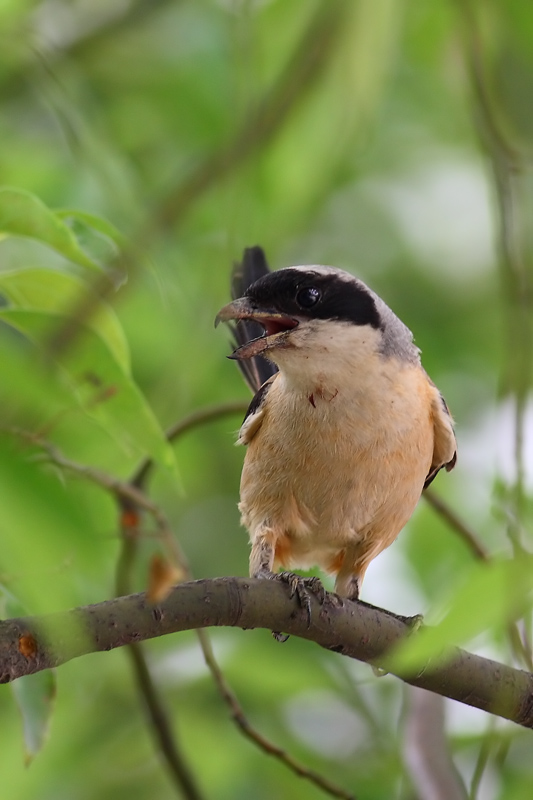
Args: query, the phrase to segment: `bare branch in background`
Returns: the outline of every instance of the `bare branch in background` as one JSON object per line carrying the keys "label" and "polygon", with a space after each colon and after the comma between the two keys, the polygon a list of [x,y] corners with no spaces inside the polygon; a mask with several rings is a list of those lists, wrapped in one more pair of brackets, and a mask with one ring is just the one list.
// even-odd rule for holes
{"label": "bare branch in background", "polygon": [[482,543],[477,533],[459,517],[457,513],[441,498],[437,495],[433,489],[429,488],[424,491],[423,496],[429,504],[465,542],[475,557],[486,562],[491,559],[488,551]]}
{"label": "bare branch in background", "polygon": [[[12,428],[9,432],[42,449],[49,461],[78,476],[89,480],[113,494],[119,506],[122,544],[116,567],[116,588],[118,596],[131,592],[131,573],[136,559],[138,542],[142,534],[140,527],[141,512],[147,512],[154,518],[158,534],[183,578],[192,577],[186,558],[173,534],[163,511],[135,484],[121,481],[100,470],[77,463],[67,458],[51,443],[32,433]],[[353,800],[353,796],[313,770],[309,769],[262,735],[251,725],[216,661],[206,632],[198,629],[197,633],[204,658],[222,698],[230,708],[233,719],[243,733],[266,753],[275,756],[292,771],[316,785],[334,797]],[[140,646],[136,646],[133,653],[130,648],[133,668],[139,689],[148,710],[154,731],[172,775],[181,791],[198,791],[194,786],[194,781],[178,746],[161,699]],[[203,422],[242,410],[242,403],[230,403],[209,407],[194,413],[174,425],[169,431],[169,439],[173,441],[180,435]],[[151,462],[147,459],[134,474],[145,478]],[[123,643],[137,645],[136,639]],[[199,795],[185,794],[192,799]],[[154,603],[147,604],[154,609]]]}
{"label": "bare branch in background", "polygon": [[203,630],[198,630],[198,635],[206,663],[214,679],[220,694],[230,709],[232,718],[243,734],[264,752],[275,757],[297,775],[308,780],[331,796],[347,800],[356,800],[353,794],[345,791],[315,771],[310,769],[299,762],[284,750],[259,733],[250,723],[239,701],[227,682],[214,657],[210,641]]}
{"label": "bare branch in background", "polygon": [[134,668],[135,675],[141,696],[145,702],[150,721],[153,734],[168,767],[179,794],[189,800],[201,800],[203,796],[198,788],[197,781],[178,743],[175,726],[171,726],[165,706],[161,699],[154,683],[140,644],[132,642],[127,649]]}
{"label": "bare branch in background", "polygon": [[[294,773],[308,780],[331,796],[347,800],[355,800],[354,795],[345,791],[323,776],[300,763],[284,750],[263,736],[252,726],[236,696],[225,678],[216,658],[207,631],[198,630],[197,635],[204,659],[223,701],[227,704],[233,720],[243,734],[268,755],[273,755]],[[117,594],[124,594],[126,587],[130,588],[130,576],[137,550],[139,517],[135,508],[128,504],[121,504],[122,547],[117,566]],[[183,435],[198,426],[237,413],[244,413],[249,404],[238,401],[210,406],[192,413],[169,428],[166,433],[168,442],[174,442]],[[149,696],[157,709],[162,705],[152,679],[142,651],[138,645],[134,645],[134,666],[138,679],[143,678],[139,685],[143,696],[149,688]],[[145,484],[153,464],[152,460],[147,458],[140,465],[130,479],[130,484],[140,489]],[[152,713],[152,718],[156,726],[162,711],[156,716]],[[193,578],[187,566],[184,577]],[[141,675],[139,666],[143,667]]]}
{"label": "bare branch in background", "polygon": [[278,78],[245,118],[229,143],[222,146],[218,151],[199,158],[197,165],[184,180],[180,176],[156,202],[144,223],[139,225],[127,249],[119,254],[113,263],[109,264],[107,273],[94,280],[89,293],[85,293],[71,310],[70,319],[59,327],[49,343],[49,351],[56,354],[68,347],[75,336],[77,327],[91,317],[98,300],[109,296],[127,274],[130,287],[135,274],[139,269],[150,242],[165,229],[179,226],[185,215],[200,196],[214,186],[230,172],[236,169],[277,133],[308,90],[312,87],[326,65],[335,45],[335,35],[340,30],[344,11],[347,7],[346,0],[331,0],[326,4],[320,4]]}
{"label": "bare branch in background", "polygon": [[[182,435],[199,426],[226,416],[237,414],[245,413],[249,405],[249,400],[247,401],[233,401],[226,403],[221,403],[206,407],[193,412],[186,417],[177,422],[166,431],[166,437],[169,442],[174,442]],[[130,479],[129,483],[135,486],[140,487],[144,484],[153,465],[153,461],[147,457],[138,467]]]}
{"label": "bare branch in background", "polygon": [[[533,273],[525,255],[522,227],[524,223],[520,220],[521,186],[526,165],[519,152],[508,139],[505,127],[502,123],[489,84],[480,27],[480,19],[471,0],[458,3],[464,30],[465,50],[475,102],[475,122],[480,141],[490,159],[494,180],[499,220],[500,279],[505,315],[505,359],[501,367],[503,392],[512,394],[514,405],[514,451],[515,473],[514,485],[508,488],[507,531],[516,556],[528,549],[524,545],[525,478],[524,442],[527,398],[532,385],[533,373]],[[513,649],[531,669],[533,662],[528,635],[521,636],[515,624],[510,629],[510,639]]]}
{"label": "bare branch in background", "polygon": [[524,438],[526,403],[533,380],[533,273],[525,255],[520,210],[523,175],[527,168],[517,149],[509,142],[490,90],[480,30],[480,23],[471,0],[459,3],[465,30],[465,45],[476,107],[475,121],[480,140],[490,160],[493,172],[499,216],[500,279],[504,304],[506,331],[505,361],[502,365],[502,380],[504,392],[512,394],[515,406],[514,456],[516,468],[514,487],[511,493],[512,508],[508,516],[508,533],[516,553],[523,549],[522,535],[525,496],[524,483]]}
{"label": "bare branch in background", "polygon": [[446,737],[445,728],[444,699],[438,695],[415,687],[409,687],[407,691],[407,706],[404,730],[403,747],[404,758],[414,787],[420,800],[467,800],[467,792],[457,772],[449,753],[449,744]]}
{"label": "bare branch in background", "polygon": [[173,187],[158,202],[152,211],[148,232],[154,229],[159,230],[180,224],[182,217],[196,199],[206,190],[234,170],[276,134],[320,75],[333,51],[337,35],[349,4],[344,0],[331,0],[327,3],[319,3],[316,11],[278,78],[249,112],[229,144],[199,163],[187,179]]}

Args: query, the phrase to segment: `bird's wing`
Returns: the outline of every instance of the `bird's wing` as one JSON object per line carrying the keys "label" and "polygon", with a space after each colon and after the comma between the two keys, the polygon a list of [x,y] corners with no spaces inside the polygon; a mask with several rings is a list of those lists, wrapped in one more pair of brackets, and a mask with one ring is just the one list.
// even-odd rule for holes
{"label": "bird's wing", "polygon": [[434,430],[434,452],[431,466],[424,485],[424,489],[428,487],[439,471],[444,467],[448,472],[455,466],[457,457],[456,439],[453,427],[453,422],[447,405],[443,397],[434,386],[434,392],[432,402],[432,407]]}
{"label": "bird's wing", "polygon": [[262,423],[265,411],[265,403],[267,394],[273,383],[278,377],[277,373],[269,378],[259,389],[252,400],[244,418],[239,434],[238,444],[249,444],[252,439],[259,429]]}
{"label": "bird's wing", "polygon": [[[242,262],[235,264],[232,274],[231,290],[232,300],[242,297],[248,287],[260,278],[270,272],[263,249],[257,246],[244,249]],[[246,382],[254,394],[259,392],[264,383],[278,371],[276,366],[261,356],[256,356],[250,359],[241,360],[237,362]],[[242,320],[230,326],[235,346],[240,346],[262,335],[263,327],[254,321]],[[251,405],[255,403],[255,397]]]}

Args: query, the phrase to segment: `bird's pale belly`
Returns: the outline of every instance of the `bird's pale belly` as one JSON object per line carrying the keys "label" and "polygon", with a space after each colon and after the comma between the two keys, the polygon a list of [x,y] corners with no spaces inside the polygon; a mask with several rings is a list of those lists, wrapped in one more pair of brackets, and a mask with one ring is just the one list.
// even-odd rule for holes
{"label": "bird's pale belly", "polygon": [[[347,408],[342,415],[328,415],[328,408],[317,408],[311,404],[299,407],[298,424],[290,424],[297,409],[280,410],[280,419],[274,424],[263,424],[251,441],[246,455],[241,482],[241,509],[243,523],[249,530],[252,543],[260,536],[269,538],[275,550],[275,567],[306,567],[317,565],[328,572],[338,573],[348,549],[357,553],[360,574],[379,552],[392,543],[413,512],[419,498],[431,461],[433,441],[429,418],[414,416],[410,425],[385,417],[380,426]],[[276,437],[268,433],[276,430]]]}

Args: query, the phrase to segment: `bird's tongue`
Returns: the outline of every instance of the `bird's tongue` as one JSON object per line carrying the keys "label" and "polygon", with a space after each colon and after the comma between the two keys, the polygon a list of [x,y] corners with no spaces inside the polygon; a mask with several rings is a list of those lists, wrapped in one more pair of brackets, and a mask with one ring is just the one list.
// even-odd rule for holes
{"label": "bird's tongue", "polygon": [[263,335],[244,344],[235,350],[230,358],[237,359],[245,359],[253,357],[260,354],[272,346],[269,337],[277,334],[286,333],[298,326],[298,321],[289,317],[277,317],[259,316],[250,318],[257,322],[263,327],[264,331]]}
{"label": "bird's tongue", "polygon": [[282,319],[271,319],[261,320],[261,324],[264,326],[265,334],[267,337],[296,327],[297,322],[289,318],[284,318]]}

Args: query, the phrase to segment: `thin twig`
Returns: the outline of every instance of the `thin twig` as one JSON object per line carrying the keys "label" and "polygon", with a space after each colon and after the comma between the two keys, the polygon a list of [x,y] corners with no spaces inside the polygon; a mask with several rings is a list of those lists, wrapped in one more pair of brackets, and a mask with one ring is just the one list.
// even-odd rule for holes
{"label": "thin twig", "polygon": [[479,559],[485,561],[490,560],[490,556],[488,551],[481,542],[478,536],[468,524],[464,522],[454,510],[431,489],[429,488],[424,491],[423,496],[431,506],[465,542],[474,555]]}
{"label": "thin twig", "polygon": [[[508,140],[505,130],[498,118],[497,106],[493,101],[488,83],[479,26],[471,0],[462,0],[458,5],[464,23],[465,49],[477,111],[475,118],[478,134],[492,165],[499,215],[500,274],[503,297],[505,301],[507,345],[502,369],[504,389],[512,392],[515,409],[514,448],[516,475],[513,488],[508,492],[511,507],[507,517],[507,533],[516,556],[526,552],[522,539],[525,500],[524,477],[524,433],[527,397],[531,387],[533,372],[533,280],[524,260],[517,209],[519,205],[518,179],[524,167],[518,151]],[[510,626],[511,647],[518,651],[530,669],[532,664],[532,655],[528,642],[521,637],[516,626]]]}
{"label": "thin twig", "polygon": [[[202,798],[192,773],[181,752],[176,733],[171,726],[166,709],[155,684],[142,647],[139,643],[131,643],[127,650],[140,694],[145,703],[155,740],[159,745],[177,789],[189,800],[201,800]],[[117,562],[115,583],[117,595],[121,596],[131,592],[131,575],[138,549],[140,518],[135,507],[125,495],[118,496],[121,513],[120,525],[122,534],[122,545]],[[163,519],[165,534],[167,531],[166,520],[162,514],[158,513],[158,523]],[[169,531],[168,538],[175,539]]]}
{"label": "thin twig", "polygon": [[48,351],[55,356],[70,346],[79,327],[91,317],[100,299],[108,297],[126,273],[130,287],[135,273],[139,271],[149,244],[162,230],[179,225],[188,211],[201,196],[229,173],[234,171],[254,153],[267,144],[279,130],[317,79],[334,49],[336,32],[341,28],[343,14],[350,4],[345,0],[331,0],[327,3],[319,3],[316,11],[278,78],[243,121],[230,142],[211,154],[204,156],[189,176],[174,183],[157,201],[143,224],[138,226],[134,237],[125,251],[119,253],[114,262],[109,265],[107,275],[98,276],[91,286],[92,291],[79,297],[73,306],[69,317],[57,330],[48,343]]}
{"label": "thin twig", "polygon": [[168,547],[173,561],[188,574],[188,565],[186,557],[172,533],[166,516],[160,507],[155,503],[139,488],[125,481],[119,479],[99,469],[73,461],[64,455],[55,445],[36,434],[13,427],[4,429],[40,448],[48,461],[80,477],[85,478],[111,493],[117,500],[123,510],[141,509],[151,515],[155,522],[159,537],[163,540]]}
{"label": "thin twig", "polygon": [[[431,489],[426,489],[423,495],[431,506],[466,543],[475,557],[487,563],[491,560],[491,555],[481,542],[478,536],[469,525],[462,520],[456,512]],[[521,635],[516,623],[512,622],[508,624],[508,635],[513,652],[526,665],[528,669],[533,670],[533,660],[531,649]]]}
{"label": "thin twig", "polygon": [[[94,468],[74,462],[63,455],[55,445],[31,433],[11,427],[10,432],[41,448],[52,463],[93,482],[114,495],[118,501],[121,511],[122,547],[117,564],[116,581],[118,593],[122,595],[129,591],[130,577],[137,549],[138,527],[137,509],[142,509],[153,516],[159,532],[169,544],[173,544],[176,562],[184,576],[191,579],[191,573],[185,556],[172,534],[164,513],[140,488]],[[201,648],[207,665],[223,698],[232,711],[232,717],[241,730],[266,753],[275,756],[298,776],[305,778],[333,796],[353,800],[354,796],[303,765],[283,750],[265,738],[250,724],[236,697],[225,680],[215,658],[206,632],[197,631]],[[132,657],[138,684],[150,712],[153,726],[166,757],[171,750],[171,735],[168,723],[161,725],[161,719],[165,718],[165,713],[142,652],[138,649]],[[171,428],[172,440],[203,421],[235,412],[238,405],[228,403],[192,414]],[[181,790],[192,782],[191,776],[174,771],[183,762],[176,745],[174,754],[167,762],[172,772],[178,780]]]}
{"label": "thin twig", "polygon": [[494,748],[494,719],[489,720],[489,729],[484,736],[479,751],[471,781],[468,800],[477,800],[479,790],[482,779],[488,764],[491,750]]}
{"label": "thin twig", "polygon": [[[118,595],[128,594],[131,590],[129,577],[134,563],[139,533],[138,526],[131,523],[138,518],[134,510],[141,509],[153,517],[160,537],[164,539],[175,560],[185,572],[188,568],[186,558],[172,534],[164,512],[139,489],[95,468],[80,464],[67,458],[53,444],[35,434],[11,427],[10,432],[40,448],[50,462],[78,476],[89,480],[115,496],[121,508],[122,545],[116,569],[116,586]],[[152,729],[178,791],[187,800],[202,800],[202,795],[179,747],[166,713],[165,708],[159,697],[140,645],[133,643],[128,649],[137,683],[152,723]]]}
{"label": "thin twig", "polygon": [[333,797],[342,798],[342,800],[355,800],[355,796],[351,793],[344,790],[314,771],[304,766],[284,750],[260,734],[256,729],[252,727],[239,702],[226,680],[214,656],[210,640],[204,630],[197,631],[205,661],[210,671],[221,696],[229,707],[233,720],[240,729],[242,733],[266,753],[278,759],[296,774],[310,781]]}
{"label": "thin twig", "polygon": [[[250,401],[230,401],[230,402],[211,405],[193,412],[170,427],[165,434],[168,442],[172,443],[185,433],[201,425],[221,418],[227,416],[241,413],[245,413]],[[129,483],[134,486],[140,487],[144,484],[153,465],[153,460],[149,458],[145,458],[130,478]]]}
{"label": "thin twig", "polygon": [[508,343],[502,368],[505,372],[505,388],[515,395],[515,453],[516,475],[513,500],[514,507],[509,522],[509,535],[517,553],[522,549],[520,538],[524,496],[524,429],[527,394],[531,386],[533,371],[533,324],[532,319],[533,281],[524,259],[518,212],[519,204],[518,180],[525,167],[517,149],[510,144],[498,119],[497,110],[489,90],[479,28],[470,0],[460,3],[465,25],[467,54],[477,110],[476,118],[478,134],[492,165],[499,213],[499,236],[501,285],[506,302]]}
{"label": "thin twig", "polygon": [[146,703],[155,737],[160,747],[170,771],[180,792],[188,800],[202,800],[203,795],[199,791],[189,766],[183,756],[176,740],[176,733],[171,728],[168,716],[154,683],[140,644],[131,643],[127,649],[133,664],[139,689]]}

